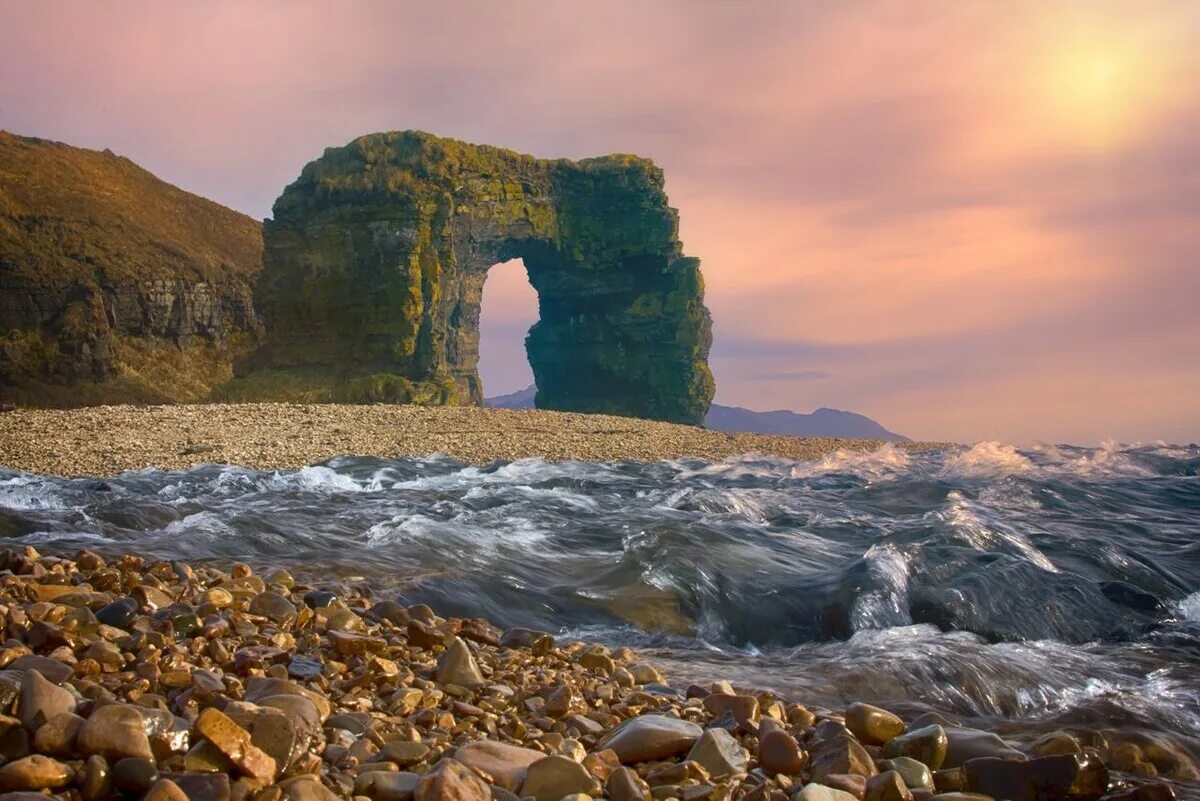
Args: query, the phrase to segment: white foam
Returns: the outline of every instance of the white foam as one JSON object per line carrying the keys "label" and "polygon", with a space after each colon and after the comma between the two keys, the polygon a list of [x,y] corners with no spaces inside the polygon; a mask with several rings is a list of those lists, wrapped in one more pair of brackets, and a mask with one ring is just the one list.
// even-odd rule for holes
{"label": "white foam", "polygon": [[949,457],[939,472],[946,477],[983,478],[1025,474],[1035,469],[1033,463],[1013,446],[994,441],[984,441],[975,444],[970,448]]}
{"label": "white foam", "polygon": [[908,557],[891,545],[872,545],[863,556],[871,576],[877,586],[874,590],[861,595],[855,600],[851,614],[852,630],[883,629],[911,624],[912,620],[908,610],[908,586],[910,567]]}
{"label": "white foam", "polygon": [[40,510],[58,510],[70,508],[60,494],[53,489],[50,481],[38,476],[21,475],[0,482],[0,507],[6,507],[10,509],[27,511]]}
{"label": "white foam", "polygon": [[1191,621],[1200,622],[1200,590],[1187,596],[1179,601],[1177,605],[1180,616],[1185,619]]}

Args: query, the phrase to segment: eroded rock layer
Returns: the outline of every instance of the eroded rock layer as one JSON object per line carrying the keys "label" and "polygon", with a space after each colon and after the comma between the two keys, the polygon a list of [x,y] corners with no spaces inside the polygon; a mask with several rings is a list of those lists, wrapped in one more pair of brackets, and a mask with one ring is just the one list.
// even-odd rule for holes
{"label": "eroded rock layer", "polygon": [[261,265],[261,229],[253,219],[171,186],[123,157],[0,132],[0,401],[47,406],[201,400],[232,376],[232,355],[251,346],[259,329],[252,300],[252,282]]}
{"label": "eroded rock layer", "polygon": [[263,345],[237,366],[238,378],[221,392],[229,400],[267,399],[481,403],[483,395],[477,372],[480,305],[488,268],[519,256],[539,297],[540,318],[525,340],[541,408],[611,413],[694,423],[702,421],[715,387],[706,361],[712,335],[698,260],[683,255],[677,233],[677,212],[668,206],[661,170],[648,160],[623,154],[579,161],[544,160],[492,147],[470,145],[417,132],[366,135],[311,162],[275,203],[273,220],[266,222],[264,268],[255,296],[268,330]]}

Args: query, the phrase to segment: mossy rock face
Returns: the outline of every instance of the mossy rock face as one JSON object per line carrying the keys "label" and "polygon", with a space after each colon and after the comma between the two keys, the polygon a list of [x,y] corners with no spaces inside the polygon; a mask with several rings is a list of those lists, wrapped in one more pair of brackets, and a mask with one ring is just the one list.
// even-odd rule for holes
{"label": "mossy rock face", "polygon": [[539,298],[540,318],[525,341],[542,408],[613,413],[691,423],[702,422],[715,388],[706,362],[712,335],[698,260],[682,255],[676,211],[668,206],[661,170],[645,158],[617,155],[579,161],[544,160],[493,147],[471,145],[415,131],[366,135],[311,162],[275,202],[274,217],[264,225],[264,267],[255,292],[267,331],[261,346],[234,366],[238,377],[221,392],[244,400],[277,394],[367,402],[410,398],[443,403],[480,403],[484,393],[477,373],[480,307],[487,270],[499,262],[521,257]]}
{"label": "mossy rock face", "polygon": [[0,131],[0,402],[42,406],[77,406],[107,403],[198,401],[232,377],[232,357],[251,348],[260,330],[253,306],[252,285],[261,264],[262,240],[258,221],[165,183],[126,158]]}

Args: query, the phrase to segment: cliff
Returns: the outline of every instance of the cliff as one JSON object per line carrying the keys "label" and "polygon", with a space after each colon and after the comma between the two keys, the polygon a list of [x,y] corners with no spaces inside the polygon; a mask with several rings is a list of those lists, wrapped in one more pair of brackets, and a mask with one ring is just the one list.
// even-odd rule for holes
{"label": "cliff", "polygon": [[273,219],[264,224],[264,267],[255,295],[267,329],[263,345],[237,363],[238,378],[219,393],[229,400],[321,400],[481,404],[484,395],[477,373],[480,302],[488,268],[499,262],[522,257],[539,299],[539,319],[525,341],[541,408],[609,413],[694,423],[703,420],[715,388],[706,362],[712,333],[698,261],[682,254],[676,212],[668,204],[661,170],[648,160],[622,154],[580,161],[545,160],[497,148],[471,145],[418,132],[366,135],[311,162],[275,202]]}
{"label": "cliff", "polygon": [[186,401],[207,398],[214,387],[230,378],[233,355],[252,346],[260,330],[252,302],[252,284],[261,267],[261,227],[255,220],[167,184],[123,157],[0,132],[0,401],[47,406],[76,406],[103,403]]}

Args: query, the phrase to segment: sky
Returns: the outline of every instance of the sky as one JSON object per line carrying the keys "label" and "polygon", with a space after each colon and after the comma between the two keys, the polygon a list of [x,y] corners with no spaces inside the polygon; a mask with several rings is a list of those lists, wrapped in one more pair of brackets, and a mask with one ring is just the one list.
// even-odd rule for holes
{"label": "sky", "polygon": [[[1191,0],[942,2],[871,0],[840,2],[531,2],[153,1],[90,3],[0,0],[0,129],[121,153],[174,184],[260,218],[307,161],[366,132],[414,129],[556,158],[632,151],[663,166],[686,252],[701,258],[714,325],[713,366],[719,402],[759,409],[835,407],[861,412],[910,437],[974,442],[1200,441],[1200,4]],[[517,389],[530,381],[520,342],[537,309],[519,263],[493,269],[485,292],[483,377],[489,394]]]}

